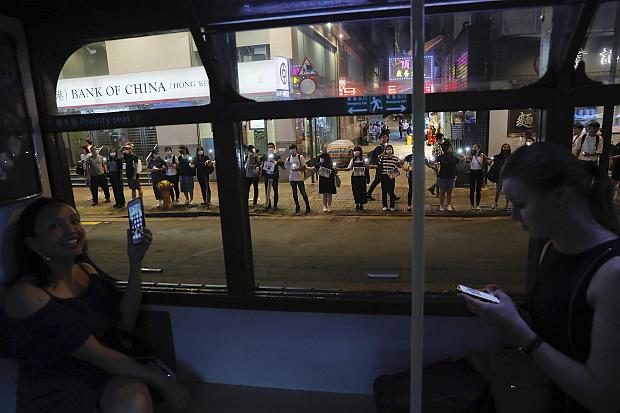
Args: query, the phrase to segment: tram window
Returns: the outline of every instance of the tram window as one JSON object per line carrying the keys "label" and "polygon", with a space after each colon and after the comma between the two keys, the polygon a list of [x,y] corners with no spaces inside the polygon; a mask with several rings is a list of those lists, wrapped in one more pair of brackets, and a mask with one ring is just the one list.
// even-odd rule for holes
{"label": "tram window", "polygon": [[[320,184],[321,166],[319,156],[324,145],[337,168],[347,168],[356,145],[361,145],[364,160],[373,165],[372,152],[379,144],[382,130],[389,129],[389,141],[401,163],[411,151],[410,115],[399,116],[329,117],[253,121],[242,122],[243,139],[248,150],[244,167],[248,180],[248,202],[250,206],[256,283],[260,286],[349,290],[405,291],[410,289],[411,257],[411,213],[408,209],[408,183],[405,170],[395,180],[395,194],[399,197],[392,212],[388,195],[387,212],[383,210],[381,184],[374,188],[371,199],[359,210],[351,171],[339,170],[340,187]],[[511,144],[513,151],[530,137],[538,140],[539,110],[524,110],[436,112],[428,113],[425,152],[430,167],[435,161],[433,147],[440,132],[454,146],[455,154],[460,160],[452,204],[454,211],[439,211],[439,200],[426,189],[436,182],[435,170],[425,168],[427,225],[427,290],[436,292],[450,291],[456,282],[479,286],[495,282],[512,292],[524,292],[528,237],[510,218],[503,195],[494,210],[495,184],[490,182],[482,190],[481,211],[470,211],[468,180],[469,165],[463,157],[475,142],[491,157],[499,153],[505,144]],[[304,175],[292,179],[303,181],[311,212],[307,215],[305,201],[297,184],[299,210],[297,214],[291,182],[291,167],[279,169],[278,180],[264,170],[277,166],[265,163],[278,158],[291,165],[301,161],[288,150],[294,144],[309,166]],[[253,169],[256,165],[255,156],[263,175],[259,178]],[[370,169],[368,182],[373,183],[376,169]],[[333,192],[330,203],[320,192]],[[362,193],[370,189],[363,181]],[[255,203],[254,181],[258,189]],[[277,210],[275,200],[276,187],[278,191]]]}
{"label": "tram window", "polygon": [[[259,101],[410,93],[413,74],[408,17],[365,21],[343,22],[236,32],[237,49],[268,45],[272,58],[260,61],[239,61],[239,93],[249,98]],[[571,14],[574,8],[568,7],[516,9],[432,15],[426,17],[425,67],[424,72],[426,93],[456,91],[518,88],[536,81],[545,74],[549,57],[552,30],[563,32],[567,27],[554,27],[553,13]]]}
{"label": "tram window", "polygon": [[575,59],[575,65],[581,61],[585,63],[586,72],[591,79],[609,84],[618,83],[620,80],[619,58],[617,52],[620,44],[613,44],[618,38],[617,30],[620,30],[617,23],[620,18],[620,2],[615,1],[600,4],[583,46],[579,51]]}
{"label": "tram window", "polygon": [[[116,174],[121,173],[123,178],[123,193],[126,204],[132,197],[127,171],[129,155],[124,153],[127,145],[132,144],[132,152],[140,161],[136,163],[142,190],[147,226],[154,232],[154,242],[143,263],[144,267],[163,270],[163,272],[143,272],[143,281],[220,285],[226,284],[219,211],[216,163],[206,163],[200,166],[202,177],[193,177],[192,203],[188,205],[184,193],[180,192],[176,206],[174,183],[179,180],[179,189],[183,190],[184,163],[197,164],[201,155],[215,162],[212,128],[210,123],[163,126],[61,133],[67,151],[67,159],[71,159],[70,169],[75,202],[88,235],[90,256],[99,266],[115,278],[126,279],[128,272],[128,262],[125,252],[126,247],[127,213],[126,207],[114,208],[117,204],[122,203],[120,193],[111,186]],[[106,181],[110,202],[106,202],[106,195],[102,187],[96,188],[98,205],[92,205],[95,191],[85,185],[85,176],[77,174],[75,167],[81,163],[80,148],[87,143],[88,137],[108,165],[108,178],[96,178]],[[166,181],[158,185],[158,192],[163,191],[163,203],[156,199],[153,182],[162,178]],[[148,165],[161,167],[161,172],[153,174],[148,171]],[[153,162],[151,151],[156,146],[160,159]],[[188,156],[183,159],[179,150],[183,146],[188,148]],[[123,160],[112,165],[112,153]],[[172,154],[166,153],[165,147],[171,147]],[[203,149],[203,155],[198,152],[199,144]],[[175,170],[171,163],[175,163],[179,167]],[[171,203],[165,201],[169,193]],[[201,190],[205,184],[204,198]]]}
{"label": "tram window", "polygon": [[209,81],[201,62],[189,30],[171,33],[131,38],[102,41],[85,45],[73,53],[68,59],[62,69],[56,87],[56,114],[95,113],[114,111],[204,105],[210,102]]}

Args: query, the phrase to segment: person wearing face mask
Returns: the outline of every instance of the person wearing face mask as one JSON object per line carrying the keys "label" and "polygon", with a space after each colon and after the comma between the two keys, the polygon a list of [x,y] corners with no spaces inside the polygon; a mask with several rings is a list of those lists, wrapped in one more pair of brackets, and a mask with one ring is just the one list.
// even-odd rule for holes
{"label": "person wearing face mask", "polygon": [[382,193],[383,212],[388,210],[388,195],[390,199],[389,208],[390,211],[395,211],[395,203],[397,199],[395,192],[395,182],[396,178],[400,173],[398,169],[400,168],[400,162],[399,158],[395,156],[393,146],[388,144],[385,148],[384,154],[379,158],[378,167],[381,174],[380,176]]}
{"label": "person wearing face mask", "polygon": [[270,142],[268,145],[268,149],[267,154],[263,155],[261,159],[262,169],[262,174],[264,178],[265,188],[265,209],[269,210],[272,206],[271,201],[271,191],[273,191],[273,209],[277,211],[279,198],[278,191],[279,169],[285,169],[284,162],[276,151],[276,147],[275,144]]}
{"label": "person wearing face mask", "polygon": [[98,206],[98,188],[100,187],[104,193],[106,203],[110,203],[110,195],[106,176],[107,170],[107,161],[99,153],[96,147],[91,147],[91,156],[85,160],[87,175],[90,179],[91,191],[93,195],[93,199],[92,206]]}
{"label": "person wearing face mask", "polygon": [[408,183],[407,208],[408,211],[411,211],[412,207],[413,193],[413,184],[412,180],[413,166],[413,159],[414,155],[411,153],[406,156],[403,161],[403,165],[402,167],[406,172],[407,179]]}
{"label": "person wearing face mask", "polygon": [[439,211],[443,212],[446,207],[448,211],[454,211],[451,203],[452,199],[452,192],[454,188],[456,179],[457,167],[459,160],[454,154],[454,151],[452,145],[448,143],[443,154],[437,159],[437,163],[439,166],[438,176],[439,198],[440,204]]}
{"label": "person wearing face mask", "polygon": [[337,193],[336,189],[335,178],[336,173],[335,166],[327,150],[327,146],[325,144],[322,148],[322,153],[317,157],[312,160],[313,167],[319,175],[319,193],[322,194],[323,208],[323,212],[331,212],[332,195]]}
{"label": "person wearing face mask", "polygon": [[139,160],[138,156],[133,153],[133,145],[128,143],[124,146],[123,151],[123,155],[125,163],[126,172],[126,176],[128,181],[128,185],[132,192],[132,199],[135,199],[137,195],[141,198],[143,197],[143,193],[139,179],[138,170],[138,166]]}
{"label": "person wearing face mask", "polygon": [[125,205],[125,201],[123,184],[122,179],[122,166],[123,162],[121,158],[117,156],[117,149],[112,149],[109,153],[108,167],[110,184],[111,184],[115,200],[115,204],[112,208],[123,208]]}
{"label": "person wearing face mask", "polygon": [[477,143],[472,146],[471,152],[467,153],[466,158],[470,163],[470,169],[469,182],[471,211],[480,211],[481,189],[483,181],[483,169],[484,165],[488,160],[487,156],[481,152],[480,147]]}
{"label": "person wearing face mask", "polygon": [[147,168],[150,172],[153,191],[157,202],[155,206],[158,208],[162,207],[163,203],[163,199],[162,194],[158,187],[158,185],[161,181],[165,179],[166,164],[161,158],[157,149],[154,149],[151,154]]}
{"label": "person wearing face mask", "polygon": [[[490,173],[493,168],[497,177],[496,182],[496,186],[494,203],[492,207],[493,211],[497,209],[497,204],[500,196],[503,189],[503,184],[501,174],[502,169],[506,160],[507,160],[511,153],[511,149],[510,144],[504,143],[501,148],[500,153],[495,155],[491,160],[491,165],[489,171]],[[506,202],[505,209],[510,212],[509,200],[506,196]]]}
{"label": "person wearing face mask", "polygon": [[306,164],[303,156],[298,153],[298,148],[296,144],[289,145],[289,156],[285,162],[285,166],[289,171],[289,180],[292,190],[293,197],[296,207],[295,213],[300,213],[300,206],[298,198],[298,189],[301,194],[306,206],[306,214],[310,213],[311,211],[308,197],[305,190],[304,177],[304,173],[306,168]]}
{"label": "person wearing face mask", "polygon": [[364,158],[362,148],[359,146],[355,146],[353,150],[353,157],[346,168],[339,170],[348,171],[353,171],[351,177],[351,183],[353,195],[357,211],[363,211],[364,206],[367,202],[366,192],[367,186],[370,182],[369,166],[368,165]]}
{"label": "person wearing face mask", "polygon": [[244,166],[247,188],[249,197],[250,190],[253,186],[254,189],[253,200],[253,205],[256,206],[258,201],[259,194],[260,164],[260,160],[253,145],[249,145],[247,148],[245,161]]}
{"label": "person wearing face mask", "polygon": [[194,177],[196,174],[195,164],[192,159],[186,146],[183,145],[179,147],[179,167],[180,189],[185,198],[185,205],[190,207],[193,203]]}
{"label": "person wearing face mask", "polygon": [[389,139],[389,135],[381,134],[379,140],[380,138],[380,143],[371,153],[369,157],[370,159],[370,164],[373,168],[371,169],[376,169],[374,180],[368,189],[367,196],[367,200],[373,201],[374,199],[372,196],[374,189],[378,186],[381,181],[381,170],[377,167],[380,158],[383,153]]}
{"label": "person wearing face mask", "polygon": [[89,189],[91,196],[87,201],[92,201],[94,198],[93,190],[91,186],[91,182],[90,178],[89,171],[86,164],[87,159],[91,156],[90,151],[86,145],[82,145],[80,149],[80,162],[82,166],[83,174],[85,178],[85,184]]}
{"label": "person wearing face mask", "polygon": [[175,206],[179,206],[179,201],[180,193],[179,186],[178,163],[178,158],[174,155],[170,146],[165,147],[164,161],[166,165],[165,179],[169,181],[173,186],[173,202]]}
{"label": "person wearing face mask", "polygon": [[200,188],[203,202],[200,204],[209,208],[211,203],[211,191],[209,183],[209,175],[214,172],[214,168],[212,160],[206,155],[203,147],[199,145],[196,149],[196,157],[194,163],[196,167],[196,173]]}

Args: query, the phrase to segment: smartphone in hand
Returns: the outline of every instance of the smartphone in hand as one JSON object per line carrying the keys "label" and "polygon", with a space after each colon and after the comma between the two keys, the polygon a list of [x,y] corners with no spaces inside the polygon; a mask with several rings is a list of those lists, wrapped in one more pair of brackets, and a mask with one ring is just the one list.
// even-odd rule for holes
{"label": "smartphone in hand", "polygon": [[142,198],[137,198],[128,202],[128,208],[129,222],[131,234],[131,243],[134,245],[140,244],[143,241],[145,224],[144,211],[143,205]]}
{"label": "smartphone in hand", "polygon": [[485,302],[490,302],[498,304],[500,303],[500,300],[495,296],[491,294],[459,284],[456,284],[456,292],[468,295],[468,296],[473,297]]}

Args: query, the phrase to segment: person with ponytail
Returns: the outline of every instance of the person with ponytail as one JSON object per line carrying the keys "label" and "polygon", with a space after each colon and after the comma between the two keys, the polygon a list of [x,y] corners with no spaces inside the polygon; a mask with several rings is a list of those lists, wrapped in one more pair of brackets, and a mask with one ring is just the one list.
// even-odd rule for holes
{"label": "person with ponytail", "polygon": [[522,318],[510,297],[496,285],[489,285],[484,289],[498,298],[500,304],[486,303],[463,295],[468,308],[497,329],[503,344],[517,348],[529,356],[551,383],[551,412],[620,412],[620,354],[618,347],[620,340],[620,244],[618,236],[619,224],[613,209],[611,185],[607,177],[601,178],[591,172],[564,147],[548,143],[536,143],[517,149],[505,162],[501,176],[505,192],[513,205],[512,217],[535,239],[549,240],[536,260],[538,262],[536,283],[529,297],[529,322]]}

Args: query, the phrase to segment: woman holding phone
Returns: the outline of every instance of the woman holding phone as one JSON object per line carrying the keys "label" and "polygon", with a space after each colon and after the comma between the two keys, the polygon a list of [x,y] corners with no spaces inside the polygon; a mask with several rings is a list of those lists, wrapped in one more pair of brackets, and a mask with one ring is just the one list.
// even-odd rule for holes
{"label": "woman holding phone", "polygon": [[534,239],[549,239],[538,258],[537,279],[529,299],[529,323],[523,319],[509,296],[495,285],[487,286],[486,291],[500,299],[500,304],[486,303],[463,295],[469,309],[498,330],[504,344],[516,347],[529,356],[552,383],[552,412],[616,412],[620,410],[620,393],[617,388],[620,381],[620,299],[620,241],[618,237],[619,225],[612,205],[612,191],[609,179],[593,175],[564,147],[547,143],[536,143],[518,149],[507,159],[502,172],[502,180],[505,192],[513,205],[512,216]]}
{"label": "woman holding phone", "polygon": [[24,209],[18,222],[15,248],[19,274],[13,281],[0,311],[0,330],[7,339],[9,352],[19,363],[19,376],[17,388],[17,413],[40,412],[56,413],[77,412],[152,412],[152,402],[147,385],[156,388],[176,412],[187,407],[189,399],[187,391],[178,383],[157,370],[147,367],[117,350],[122,347],[119,333],[133,330],[141,305],[141,267],[143,259],[152,241],[152,233],[144,228],[142,242],[135,245],[130,241],[130,230],[127,231],[127,252],[130,267],[127,288],[123,294],[107,277],[85,262],[86,233],[80,222],[80,216],[72,206],[58,199],[39,198]]}

